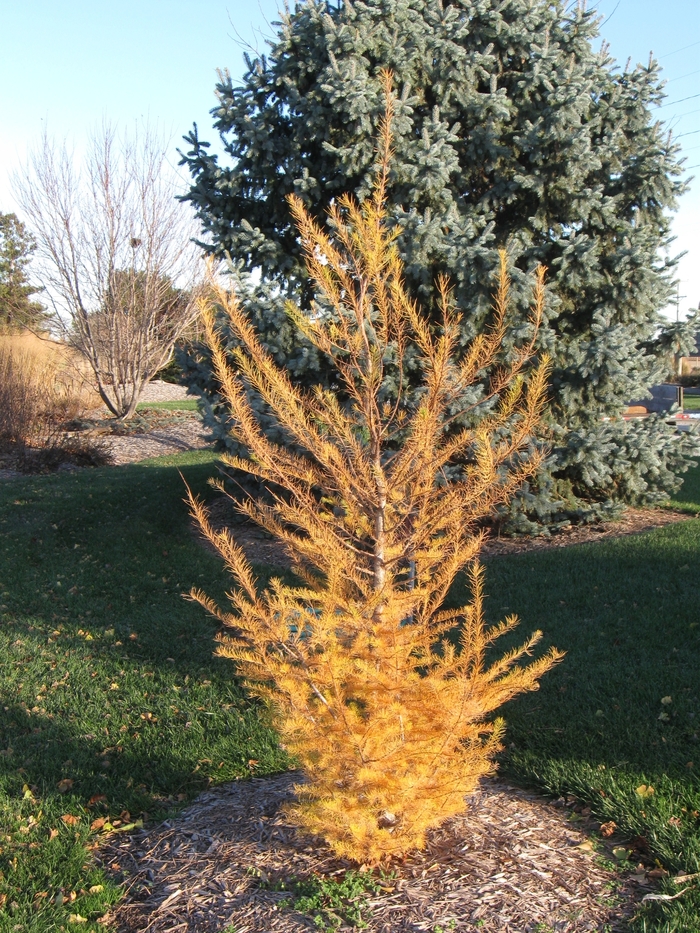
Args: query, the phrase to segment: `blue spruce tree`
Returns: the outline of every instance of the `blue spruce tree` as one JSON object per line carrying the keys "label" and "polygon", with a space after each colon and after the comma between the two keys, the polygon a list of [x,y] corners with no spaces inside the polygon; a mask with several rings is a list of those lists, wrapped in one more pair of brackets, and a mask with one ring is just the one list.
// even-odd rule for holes
{"label": "blue spruce tree", "polygon": [[[398,97],[393,128],[395,151],[390,190],[392,223],[398,224],[409,289],[429,307],[437,274],[448,274],[463,313],[464,345],[488,322],[498,248],[504,245],[510,254],[517,310],[510,337],[514,345],[527,334],[529,274],[539,262],[548,267],[550,302],[540,341],[554,359],[546,440],[551,449],[547,471],[519,496],[507,517],[511,530],[531,531],[612,514],[623,503],[652,503],[668,496],[697,446],[694,438],[679,438],[659,417],[628,423],[619,417],[629,400],[645,398],[649,386],[665,378],[668,362],[660,312],[671,295],[675,261],[664,258],[670,244],[669,215],[683,189],[675,144],[652,112],[664,96],[657,63],[618,70],[605,47],[596,52],[597,14],[553,0],[348,0],[337,6],[309,0],[283,18],[269,56],[250,59],[241,85],[222,73],[213,114],[226,154],[221,160],[193,129],[185,157],[194,181],[188,196],[198,213],[212,251],[229,258],[252,317],[271,353],[303,384],[328,383],[326,366],[295,332],[283,309],[288,296],[306,305],[311,297],[285,196],[295,192],[319,220],[333,198],[349,190],[362,199],[370,187],[377,124],[383,110],[379,71],[392,69]],[[190,382],[203,395],[209,424],[226,444],[226,420],[206,353],[194,353],[187,362]]]}

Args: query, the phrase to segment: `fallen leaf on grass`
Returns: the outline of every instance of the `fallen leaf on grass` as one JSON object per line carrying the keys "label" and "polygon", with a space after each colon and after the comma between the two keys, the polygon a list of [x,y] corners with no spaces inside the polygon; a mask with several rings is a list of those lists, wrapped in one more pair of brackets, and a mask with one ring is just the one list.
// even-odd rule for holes
{"label": "fallen leaf on grass", "polygon": [[655,868],[647,873],[648,877],[652,879],[661,879],[669,876],[669,872],[662,868]]}
{"label": "fallen leaf on grass", "polygon": [[74,783],[73,779],[65,778],[58,782],[57,787],[60,793],[65,793],[72,788]]}
{"label": "fallen leaf on grass", "polygon": [[72,826],[77,824],[80,822],[79,818],[71,814],[65,814],[61,816],[61,820],[67,825]]}
{"label": "fallen leaf on grass", "polygon": [[648,798],[654,795],[655,792],[653,786],[644,784],[640,784],[635,790],[635,793],[639,796],[643,798]]}
{"label": "fallen leaf on grass", "polygon": [[687,887],[674,895],[650,894],[645,895],[642,899],[642,903],[650,901],[655,901],[666,902],[673,901],[679,898],[692,888]]}
{"label": "fallen leaf on grass", "polygon": [[650,846],[649,841],[646,836],[639,835],[630,839],[629,843],[634,849],[642,854],[650,854]]}
{"label": "fallen leaf on grass", "polygon": [[584,852],[594,852],[595,850],[593,843],[589,840],[587,840],[577,846],[576,848]]}
{"label": "fallen leaf on grass", "polygon": [[79,914],[69,914],[69,923],[80,924],[88,922],[87,918],[84,917]]}
{"label": "fallen leaf on grass", "polygon": [[626,847],[618,846],[613,849],[612,852],[613,856],[619,861],[626,861],[629,855],[629,851]]}
{"label": "fallen leaf on grass", "polygon": [[602,824],[600,828],[600,834],[605,838],[611,837],[617,828],[617,824],[613,821],[609,821]]}
{"label": "fallen leaf on grass", "polygon": [[91,807],[98,803],[105,802],[106,804],[107,798],[105,794],[96,794],[91,797],[88,802],[87,806]]}
{"label": "fallen leaf on grass", "polygon": [[695,880],[700,878],[700,871],[698,873],[679,875],[672,879],[675,884],[684,883],[689,882],[687,881]]}
{"label": "fallen leaf on grass", "polygon": [[94,885],[89,888],[88,894],[97,894],[102,892],[104,888],[103,885]]}
{"label": "fallen leaf on grass", "polygon": [[58,830],[54,828],[51,828],[49,834],[49,840],[53,840],[55,838],[59,835]]}
{"label": "fallen leaf on grass", "polygon": [[143,819],[125,823],[118,819],[111,822],[103,818],[94,821],[91,825],[91,830],[96,831],[101,831],[104,835],[129,832],[143,827]]}

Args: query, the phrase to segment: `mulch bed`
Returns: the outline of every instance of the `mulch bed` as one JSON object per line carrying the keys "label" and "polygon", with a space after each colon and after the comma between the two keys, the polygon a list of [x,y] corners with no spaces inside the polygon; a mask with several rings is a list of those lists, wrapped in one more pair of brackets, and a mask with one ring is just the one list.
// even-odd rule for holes
{"label": "mulch bed", "polygon": [[[393,874],[380,894],[367,895],[366,926],[367,933],[407,933],[416,931],[479,930],[489,933],[531,933],[546,930],[562,933],[623,929],[642,897],[654,887],[643,866],[623,881],[598,863],[586,833],[595,827],[584,811],[571,822],[576,800],[548,801],[490,778],[470,797],[468,811],[431,832],[425,849],[392,866]],[[236,782],[204,793],[176,819],[169,820],[149,831],[108,841],[98,849],[99,860],[112,872],[123,872],[127,880],[127,895],[106,919],[114,923],[118,933],[175,933],[217,933],[231,926],[238,933],[295,933],[315,929],[312,919],[293,910],[289,894],[260,884],[317,875],[341,877],[350,864],[335,858],[321,840],[300,834],[288,823],[280,807],[291,798],[297,774]]]}
{"label": "mulch bed", "polygon": [[[497,556],[566,547],[576,544],[591,543],[609,538],[642,533],[682,521],[695,520],[693,516],[669,509],[642,509],[628,508],[619,520],[566,528],[547,536],[515,538],[500,537],[493,535],[486,540],[481,552],[482,560]],[[283,546],[263,530],[248,521],[243,521],[228,496],[221,495],[208,504],[210,522],[215,529],[230,527],[236,541],[243,549],[251,562],[269,564],[289,569],[291,562]]]}
{"label": "mulch bed", "polygon": [[[208,431],[203,427],[199,413],[192,411],[165,411],[150,409],[138,413],[133,420],[110,431],[101,434],[110,449],[113,461],[117,465],[138,462],[145,459],[196,449],[204,449],[210,446],[207,440]],[[96,434],[101,433],[101,425],[93,429]]]}
{"label": "mulch bed", "polygon": [[684,512],[669,509],[651,508],[627,508],[620,518],[612,521],[564,528],[548,536],[525,538],[516,538],[492,537],[487,540],[482,552],[484,557],[518,553],[535,550],[546,550],[599,541],[608,538],[639,534],[674,523],[691,520],[695,517]]}

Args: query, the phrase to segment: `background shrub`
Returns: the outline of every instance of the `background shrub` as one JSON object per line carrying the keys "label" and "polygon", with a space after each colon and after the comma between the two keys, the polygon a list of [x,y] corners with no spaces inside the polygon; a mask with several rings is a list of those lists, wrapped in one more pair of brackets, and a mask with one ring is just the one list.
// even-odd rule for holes
{"label": "background shrub", "polygon": [[88,410],[100,405],[100,398],[91,386],[72,351],[60,344],[27,333],[19,335],[7,334],[0,336],[0,446],[17,456],[19,466],[26,469],[54,468],[67,460],[87,464],[106,462],[107,452],[92,441],[72,436],[66,431],[66,425]]}

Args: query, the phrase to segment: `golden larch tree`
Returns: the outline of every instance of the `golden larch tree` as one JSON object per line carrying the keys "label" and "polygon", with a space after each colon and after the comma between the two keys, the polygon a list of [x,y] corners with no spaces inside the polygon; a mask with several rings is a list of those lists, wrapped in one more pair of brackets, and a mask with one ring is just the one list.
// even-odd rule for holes
{"label": "golden larch tree", "polygon": [[[520,647],[487,664],[488,646],[518,624],[515,616],[488,628],[483,617],[483,572],[476,560],[483,540],[482,521],[498,503],[506,502],[544,456],[529,443],[544,408],[548,361],[529,366],[544,302],[544,269],[535,275],[531,340],[494,368],[488,392],[497,401],[473,429],[451,428],[455,412],[463,411],[465,392],[500,358],[509,302],[507,259],[502,252],[492,324],[458,359],[459,321],[446,280],[438,283],[443,319],[435,334],[405,291],[395,232],[387,226],[385,195],[391,158],[392,75],[385,74],[386,112],[381,127],[376,175],[371,197],[361,204],[346,196],[331,207],[328,234],[311,218],[298,197],[288,199],[319,300],[313,315],[290,307],[290,313],[309,341],[334,362],[346,403],[330,390],[301,391],[265,350],[235,297],[220,286],[215,295],[238,341],[231,367],[217,330],[212,305],[203,308],[209,346],[236,436],[249,453],[247,458],[223,455],[222,462],[267,484],[268,498],[239,501],[238,510],[283,542],[300,582],[295,586],[274,578],[264,590],[229,530],[214,530],[201,503],[191,497],[191,507],[205,535],[221,554],[238,585],[230,597],[233,611],[223,611],[199,590],[190,594],[225,625],[217,653],[234,660],[249,690],[268,702],[286,749],[302,763],[305,776],[289,813],[300,826],[323,837],[338,854],[369,865],[423,846],[426,831],[465,809],[465,797],[493,767],[504,724],[490,715],[515,694],[537,689],[539,677],[562,657],[555,649],[524,666],[518,663],[541,639],[538,631]],[[382,391],[389,366],[399,373],[409,345],[417,355],[422,377],[421,390],[387,399]],[[264,401],[294,444],[275,444],[264,435],[248,399],[251,387]],[[458,609],[443,609],[445,598],[460,571],[469,567],[471,602]],[[445,468],[460,463],[459,479],[446,481]]]}

